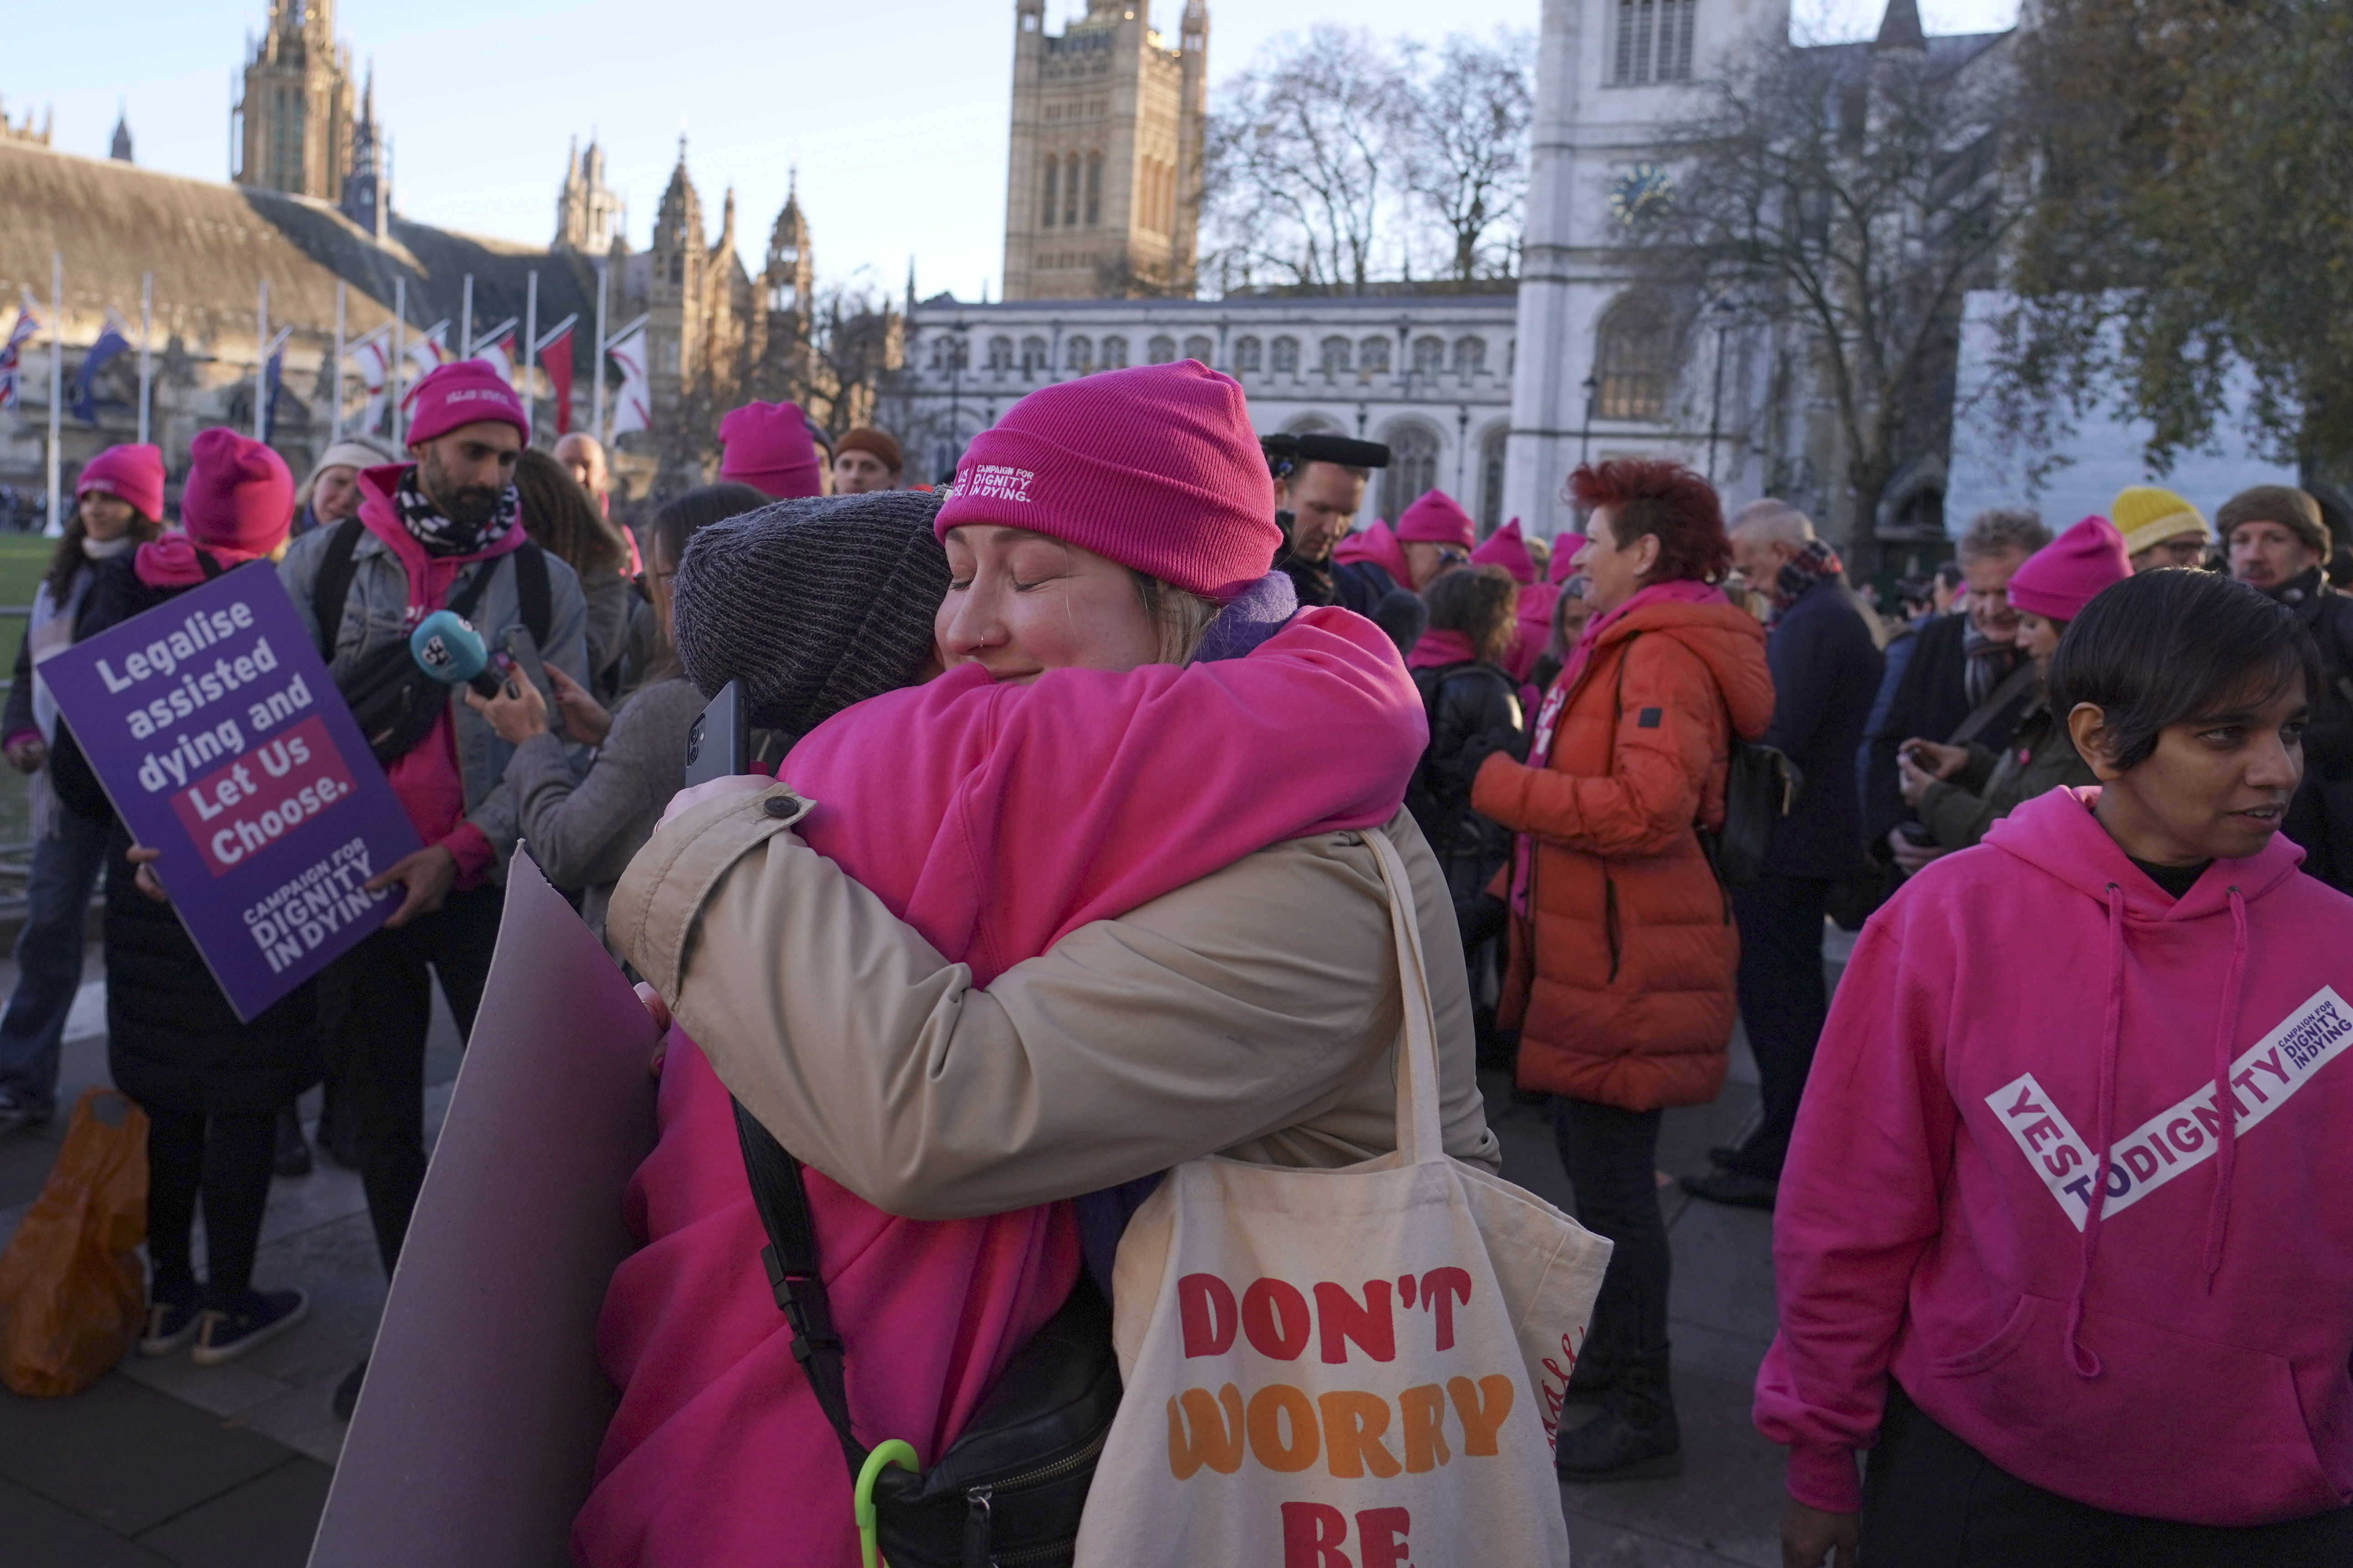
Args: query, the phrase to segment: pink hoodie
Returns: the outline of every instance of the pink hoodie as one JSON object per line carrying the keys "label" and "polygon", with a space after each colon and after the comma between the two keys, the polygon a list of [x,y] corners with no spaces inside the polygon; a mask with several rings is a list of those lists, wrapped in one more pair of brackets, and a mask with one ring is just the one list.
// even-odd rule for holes
{"label": "pink hoodie", "polygon": [[[1801,1503],[1838,1512],[1859,1508],[1855,1452],[1874,1441],[1891,1375],[1934,1420],[2028,1483],[2116,1512],[2217,1526],[2248,1526],[2336,1510],[2353,1497],[2353,1071],[2336,1063],[2353,1037],[2353,900],[2296,870],[2303,853],[2282,837],[2249,859],[2216,862],[2178,903],[2155,888],[2091,816],[2098,790],[2056,791],[2019,806],[1983,842],[1924,869],[1867,926],[1843,977],[1811,1073],[1775,1216],[1780,1332],[1758,1373],[1754,1417],[1764,1435],[1791,1447],[1788,1488]],[[2105,1166],[2107,1204],[2088,1224],[2086,1200]]]}
{"label": "pink hoodie", "polygon": [[[1030,685],[996,685],[976,666],[857,705],[811,731],[789,754],[780,774],[817,804],[800,833],[983,984],[1082,924],[1120,914],[1281,839],[1387,821],[1428,739],[1419,697],[1385,635],[1346,610],[1305,610],[1244,658],[1127,672],[1055,670]],[[745,1185],[727,1095],[699,1051],[674,1031],[659,1093],[660,1142],[631,1185],[629,1221],[647,1244],[616,1272],[599,1329],[599,1353],[623,1396],[600,1453],[596,1485],[573,1531],[575,1559],[586,1563],[851,1564],[857,1557],[840,1447],[800,1375],[757,1257],[765,1239]],[[954,1223],[894,1219],[812,1171],[806,1177],[836,1321],[850,1326],[849,1398],[860,1438],[905,1437],[930,1464],[960,1430],[1001,1368],[1069,1293],[1080,1262],[1069,1204]]]}

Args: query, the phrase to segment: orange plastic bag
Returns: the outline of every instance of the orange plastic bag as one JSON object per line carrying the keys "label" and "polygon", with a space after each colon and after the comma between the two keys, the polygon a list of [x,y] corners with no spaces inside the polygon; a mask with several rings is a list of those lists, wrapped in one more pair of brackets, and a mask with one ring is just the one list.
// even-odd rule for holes
{"label": "orange plastic bag", "polygon": [[148,1117],[131,1100],[112,1089],[92,1088],[75,1105],[62,1146],[47,1182],[0,1260],[0,1383],[21,1396],[57,1397],[77,1393],[117,1366],[142,1327],[145,1307],[144,1271],[135,1250],[145,1239]]}

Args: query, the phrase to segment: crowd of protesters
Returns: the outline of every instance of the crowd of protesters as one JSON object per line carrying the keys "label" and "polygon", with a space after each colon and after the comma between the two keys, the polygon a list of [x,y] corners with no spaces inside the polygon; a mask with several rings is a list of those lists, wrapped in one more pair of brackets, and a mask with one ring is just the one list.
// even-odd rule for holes
{"label": "crowd of protesters", "polygon": [[[425,1171],[424,1062],[435,983],[470,1032],[520,842],[670,1020],[659,1143],[632,1191],[641,1247],[614,1277],[597,1345],[622,1400],[572,1542],[581,1562],[768,1561],[778,1505],[848,1530],[848,1481],[759,1263],[763,1220],[742,1177],[739,1115],[805,1160],[837,1319],[906,1352],[861,1363],[861,1414],[939,1452],[1021,1345],[1082,1290],[1109,1291],[1120,1228],[1155,1174],[1201,1154],[1339,1167],[1392,1149],[1402,982],[1372,834],[1402,855],[1424,931],[1448,1153],[1497,1166],[1475,1068],[1500,1069],[1548,1117],[1579,1220],[1615,1248],[1566,1389],[1556,1468],[1579,1484],[1674,1473],[1681,1464],[1657,1147],[1664,1111],[1719,1097],[1737,1025],[1757,1066],[1758,1113],[1682,1185],[1703,1201],[1773,1210],[1781,1331],[1757,1380],[1757,1425],[1789,1449],[1788,1563],[2353,1562],[2353,1226],[2335,1197],[2334,1079],[2353,891],[2353,603],[2327,579],[2334,536],[2312,494],[2258,486],[2215,509],[2143,485],[2056,535],[2028,511],[1986,511],[1884,618],[1801,510],[1768,498],[1726,516],[1711,484],[1675,461],[1613,458],[1567,477],[1582,531],[1546,541],[1477,523],[1440,490],[1359,528],[1377,445],[1253,435],[1239,387],[1191,363],[1107,373],[1032,393],[972,442],[945,496],[908,489],[888,434],[819,431],[790,403],[728,414],[717,480],[654,507],[641,534],[612,521],[607,454],[577,433],[537,449],[523,405],[487,365],[445,365],[418,385],[403,456],[360,438],[332,446],[300,486],[269,447],[219,429],[197,437],[172,531],[160,453],[118,447],[88,464],[17,661],[5,752],[34,782],[37,842],[16,990],[0,1021],[0,1120],[46,1121],[93,885],[104,874],[110,1067],[149,1116],[151,1309],[140,1352],[228,1362],[303,1320],[305,1293],[253,1279],[270,1176],[309,1168],[295,1099],[323,1082],[320,1146],[361,1173],[383,1268],[396,1265]],[[425,847],[375,876],[396,911],[320,977],[248,1023],[230,1011],[36,678],[38,661],[246,561],[276,567]],[[413,672],[407,632],[448,608],[545,672],[367,722]],[[762,773],[683,790],[688,731],[730,680],[764,736]],[[1822,960],[1829,921],[1862,931],[1833,1000]],[[206,1278],[188,1243],[202,1202]]]}

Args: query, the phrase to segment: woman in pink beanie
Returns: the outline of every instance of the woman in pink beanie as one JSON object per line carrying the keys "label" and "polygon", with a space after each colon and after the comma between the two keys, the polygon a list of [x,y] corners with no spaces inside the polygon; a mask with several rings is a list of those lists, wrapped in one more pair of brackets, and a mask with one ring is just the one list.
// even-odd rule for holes
{"label": "woman in pink beanie", "polygon": [[14,952],[20,974],[0,1026],[0,1133],[53,1115],[61,1035],[82,973],[84,921],[106,843],[105,825],[60,809],[48,762],[60,727],[58,709],[35,672],[38,664],[88,635],[94,582],[104,561],[137,548],[161,532],[165,472],[160,450],[151,445],[107,447],[84,466],[75,483],[76,504],[36,592],[0,727],[0,744],[12,766],[31,776],[33,859],[27,884],[27,916]]}
{"label": "woman in pink beanie", "polygon": [[[134,846],[69,735],[58,743],[58,786],[66,806],[106,826],[111,837],[105,885],[109,1074],[147,1114],[149,1310],[138,1352],[158,1357],[188,1348],[199,1367],[236,1361],[303,1321],[309,1302],[301,1289],[255,1289],[252,1276],[279,1140],[280,1113],[321,1078],[315,982],[307,983],[248,1022],[231,1007],[147,866],[158,853]],[[292,515],[293,480],[285,462],[270,448],[222,427],[197,434],[181,503],[185,528],[107,562],[92,592],[91,635],[162,606],[223,571],[263,557],[283,542]],[[190,1234],[200,1198],[205,1215],[206,1279],[197,1280]]]}
{"label": "woman in pink beanie", "polygon": [[1899,777],[1904,795],[1944,850],[1965,848],[1980,842],[1990,826],[2021,803],[2053,789],[2087,787],[2098,781],[2072,742],[2063,716],[2052,712],[2042,683],[2069,623],[2103,590],[2132,574],[2122,537],[2105,519],[2093,515],[2081,521],[2022,563],[2009,584],[2009,603],[2020,614],[2019,645],[2035,663],[2036,694],[2014,734],[1999,754],[1979,743],[1954,747],[1915,738],[1899,753]]}
{"label": "woman in pink beanie", "polygon": [[1377,568],[1388,581],[1374,584],[1382,594],[1397,587],[1419,593],[1443,572],[1466,564],[1476,541],[1475,524],[1460,505],[1443,492],[1432,489],[1406,508],[1393,529],[1379,521],[1342,540],[1334,552],[1334,560],[1344,566]]}
{"label": "woman in pink beanie", "polygon": [[723,445],[721,479],[748,484],[774,499],[809,498],[823,494],[823,468],[806,416],[797,403],[752,403],[731,411],[722,419],[718,432]]}
{"label": "woman in pink beanie", "polygon": [[[1468,1001],[1442,879],[1399,806],[1424,735],[1419,700],[1386,637],[1349,611],[1293,608],[1289,578],[1272,573],[1271,491],[1234,383],[1191,364],[1109,374],[1032,395],[971,446],[936,522],[950,563],[931,679],[849,706],[802,737],[769,784],[737,780],[684,794],[615,891],[607,935],[677,1011],[661,1071],[662,1141],[631,1192],[645,1246],[616,1277],[598,1338],[623,1396],[573,1542],[582,1563],[848,1563],[856,1560],[840,1446],[814,1405],[760,1270],[728,1094],[803,1158],[834,1321],[842,1325],[860,1442],[904,1436],[934,1465],[1004,1363],[1050,1312],[1087,1307],[1080,1258],[1103,1280],[1129,1202],[1114,1190],[1193,1155],[1258,1140],[1290,1163],[1345,1163],[1378,1116],[1318,1128],[1328,1106],[1393,1100],[1394,992],[1385,899],[1357,832],[1404,835],[1440,996],[1449,1152],[1492,1162],[1471,1058]],[[947,972],[974,987],[971,1021],[1020,1018],[1024,1037],[942,1041],[956,1070],[904,1077],[892,1064],[926,1047],[903,1004]],[[1232,1009],[1314,1017],[1238,1060]],[[1113,986],[1124,1023],[1107,1031],[1066,985],[1080,972]],[[892,1080],[953,1113],[868,1114]],[[1294,957],[1280,975],[1241,983],[1232,959],[1280,947]],[[1144,975],[1122,952],[1182,970]],[[992,1533],[996,1554],[1030,1544]]]}

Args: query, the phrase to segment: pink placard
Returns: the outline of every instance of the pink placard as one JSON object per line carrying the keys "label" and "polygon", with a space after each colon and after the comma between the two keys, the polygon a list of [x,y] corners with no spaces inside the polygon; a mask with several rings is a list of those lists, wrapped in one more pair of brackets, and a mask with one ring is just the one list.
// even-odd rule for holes
{"label": "pink placard", "polygon": [[512,860],[501,930],[475,1027],[404,1247],[364,1384],[309,1562],[314,1568],[514,1568],[567,1563],[569,1525],[588,1494],[595,1455],[617,1398],[594,1356],[595,1324],[613,1270],[635,1247],[621,1220],[624,1187],[654,1145],[656,1083],[647,1068],[658,1034],[615,961],[520,848]]}

